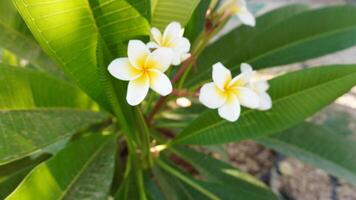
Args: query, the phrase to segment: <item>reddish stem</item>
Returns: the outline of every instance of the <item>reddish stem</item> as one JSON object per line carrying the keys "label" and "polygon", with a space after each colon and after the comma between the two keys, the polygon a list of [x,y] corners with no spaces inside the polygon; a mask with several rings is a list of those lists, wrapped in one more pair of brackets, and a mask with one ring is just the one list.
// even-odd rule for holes
{"label": "reddish stem", "polygon": [[[181,77],[184,73],[184,72],[190,65],[195,60],[193,55],[185,61],[182,65],[178,71],[172,79],[172,84],[174,85]],[[164,104],[168,96],[161,96],[157,102],[148,116],[147,119],[148,124],[151,124],[154,116],[161,108]]]}

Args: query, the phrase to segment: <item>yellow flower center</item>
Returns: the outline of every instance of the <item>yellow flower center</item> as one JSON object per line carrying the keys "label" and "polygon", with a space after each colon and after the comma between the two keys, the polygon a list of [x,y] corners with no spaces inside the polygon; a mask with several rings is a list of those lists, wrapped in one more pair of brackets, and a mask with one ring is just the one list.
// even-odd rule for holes
{"label": "yellow flower center", "polygon": [[164,36],[161,42],[161,46],[166,47],[172,47],[173,43],[173,38],[169,36],[166,36],[165,38]]}
{"label": "yellow flower center", "polygon": [[237,95],[239,92],[238,87],[244,86],[243,85],[243,83],[239,80],[235,81],[232,85],[231,82],[232,81],[227,81],[224,86],[224,92],[227,96],[231,96],[232,94]]}

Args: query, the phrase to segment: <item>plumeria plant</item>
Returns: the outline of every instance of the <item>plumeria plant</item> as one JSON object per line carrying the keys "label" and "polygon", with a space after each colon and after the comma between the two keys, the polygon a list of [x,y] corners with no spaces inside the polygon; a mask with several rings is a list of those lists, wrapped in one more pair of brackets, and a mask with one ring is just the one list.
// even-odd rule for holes
{"label": "plumeria plant", "polygon": [[[310,117],[350,90],[356,83],[356,65],[334,65],[308,68],[278,75],[263,76],[270,68],[303,61],[347,48],[356,44],[356,7],[349,5],[310,9],[304,5],[289,5],[255,17],[255,7],[244,0],[106,0],[6,0],[0,2],[0,45],[1,49],[0,78],[0,199],[12,200],[93,199],[143,200],[178,199],[282,200],[279,193],[270,189],[268,180],[263,181],[231,165],[228,159],[223,159],[225,143],[253,140],[283,154],[296,157],[356,185],[356,166],[354,141],[311,122]],[[230,21],[239,25],[226,33],[226,24]]]}

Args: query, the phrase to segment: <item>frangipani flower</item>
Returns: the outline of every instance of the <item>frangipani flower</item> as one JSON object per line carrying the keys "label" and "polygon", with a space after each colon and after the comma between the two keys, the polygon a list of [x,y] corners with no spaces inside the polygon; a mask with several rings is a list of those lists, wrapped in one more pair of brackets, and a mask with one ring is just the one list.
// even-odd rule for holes
{"label": "frangipani flower", "polygon": [[243,72],[239,75],[232,79],[231,72],[225,66],[220,63],[216,63],[213,67],[212,77],[214,81],[204,85],[201,89],[199,98],[200,102],[209,108],[214,109],[218,109],[218,112],[221,117],[229,121],[234,122],[239,118],[241,109],[241,105],[253,109],[258,108],[259,104],[259,96],[253,90],[248,87],[248,84],[253,74],[252,71]]}
{"label": "frangipani flower", "polygon": [[164,73],[169,67],[172,61],[173,55],[172,50],[165,48],[161,48],[157,49],[151,53],[147,46],[142,42],[138,40],[130,40],[128,46],[128,58],[119,58],[112,61],[108,68],[111,75],[121,80],[129,81],[127,94],[126,98],[129,104],[133,106],[140,104],[146,96],[150,88],[162,96],[166,96],[172,92],[172,85],[168,77]]}
{"label": "frangipani flower", "polygon": [[244,0],[227,0],[227,1],[223,7],[223,8],[236,15],[242,22],[244,24],[251,26],[255,26],[256,22],[255,18],[252,13],[248,10],[246,1]]}
{"label": "frangipani flower", "polygon": [[189,41],[187,38],[183,37],[184,31],[181,26],[180,23],[176,22],[171,22],[166,28],[163,34],[156,28],[152,28],[151,31],[151,35],[153,39],[154,40],[146,45],[150,48],[162,48],[160,47],[169,48],[174,52],[174,56],[172,62],[173,65],[178,65],[185,60],[190,57],[189,51],[191,46]]}
{"label": "frangipani flower", "polygon": [[246,73],[253,73],[253,77],[254,76],[248,85],[251,89],[257,93],[259,97],[259,105],[257,109],[264,111],[264,110],[268,110],[272,108],[272,101],[270,96],[267,92],[268,88],[269,90],[269,85],[267,81],[263,80],[257,80],[253,78],[256,77],[256,73],[249,64],[244,63],[244,64],[241,65],[241,72]]}

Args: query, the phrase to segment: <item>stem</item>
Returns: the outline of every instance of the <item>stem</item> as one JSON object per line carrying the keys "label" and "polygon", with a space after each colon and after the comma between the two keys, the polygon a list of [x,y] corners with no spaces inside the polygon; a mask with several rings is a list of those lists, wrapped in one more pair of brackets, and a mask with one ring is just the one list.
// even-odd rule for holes
{"label": "stem", "polygon": [[[172,80],[172,84],[174,85],[180,78],[184,73],[184,72],[195,60],[193,55],[185,61],[182,65],[181,67],[175,75]],[[164,104],[168,96],[161,96],[153,108],[151,112],[148,116],[147,120],[148,124],[151,124],[154,116],[161,108]]]}
{"label": "stem", "polygon": [[141,142],[142,148],[141,146],[142,152],[142,157],[145,162],[146,166],[149,167],[153,165],[153,161],[150,150],[150,132],[147,126],[146,121],[142,112],[139,108],[136,108],[135,111],[136,118],[139,128],[140,136],[141,140],[142,144]]}
{"label": "stem", "polygon": [[148,124],[152,124],[152,122],[154,115],[158,112],[165,102],[167,97],[166,96],[162,96],[162,98],[161,96],[155,105],[150,113],[147,118],[147,122]]}

